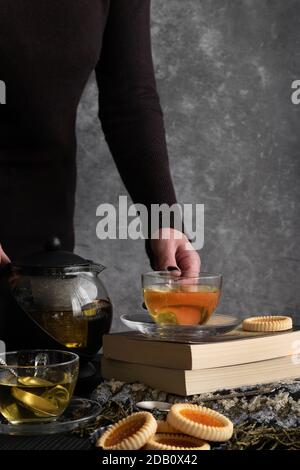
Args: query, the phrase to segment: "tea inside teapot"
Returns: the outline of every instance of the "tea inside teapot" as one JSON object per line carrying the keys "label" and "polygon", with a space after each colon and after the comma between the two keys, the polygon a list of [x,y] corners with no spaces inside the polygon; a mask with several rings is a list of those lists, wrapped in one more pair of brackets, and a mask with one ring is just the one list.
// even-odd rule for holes
{"label": "tea inside teapot", "polygon": [[110,301],[103,299],[97,299],[82,306],[80,315],[72,310],[63,309],[53,310],[54,309],[46,310],[35,309],[27,312],[37,323],[57,341],[68,348],[76,349],[79,348],[84,348],[92,353],[96,349],[95,353],[100,347],[100,342],[102,334],[106,332],[110,325],[112,313],[112,307]]}

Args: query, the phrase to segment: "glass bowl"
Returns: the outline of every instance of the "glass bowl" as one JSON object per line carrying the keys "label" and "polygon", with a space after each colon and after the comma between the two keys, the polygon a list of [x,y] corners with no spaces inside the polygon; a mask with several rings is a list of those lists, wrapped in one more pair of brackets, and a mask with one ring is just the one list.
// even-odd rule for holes
{"label": "glass bowl", "polygon": [[207,273],[204,272],[194,276],[180,276],[176,272],[160,271],[146,273],[142,275],[142,284],[144,301],[148,311],[155,323],[162,325],[179,325],[183,326],[192,325],[203,325],[207,323],[218,306],[221,294],[222,278],[221,274]]}
{"label": "glass bowl", "polygon": [[0,354],[0,413],[10,424],[16,424],[53,421],[63,414],[68,405],[73,394],[78,376],[79,364],[79,358],[77,354],[71,352],[52,350],[30,350],[26,351],[10,352]]}

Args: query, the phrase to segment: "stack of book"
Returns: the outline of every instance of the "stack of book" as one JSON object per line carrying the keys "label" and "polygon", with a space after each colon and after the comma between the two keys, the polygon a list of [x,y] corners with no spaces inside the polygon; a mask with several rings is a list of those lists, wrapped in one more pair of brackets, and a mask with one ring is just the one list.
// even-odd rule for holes
{"label": "stack of book", "polygon": [[273,334],[249,333],[237,328],[234,332],[215,339],[197,344],[180,343],[150,340],[136,333],[129,332],[104,335],[102,367],[102,376],[106,379],[115,379],[129,383],[136,382],[141,382],[159,390],[184,396],[225,389],[237,388],[243,386],[251,386],[300,377],[300,329]]}

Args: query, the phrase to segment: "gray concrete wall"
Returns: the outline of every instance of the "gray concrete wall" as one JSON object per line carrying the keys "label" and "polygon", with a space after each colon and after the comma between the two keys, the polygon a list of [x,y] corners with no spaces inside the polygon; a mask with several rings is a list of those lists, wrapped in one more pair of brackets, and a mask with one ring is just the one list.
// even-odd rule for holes
{"label": "gray concrete wall", "polygon": [[[291,104],[291,82],[300,77],[300,2],[295,0],[152,0],[152,26],[153,48],[158,85],[165,116],[171,165],[179,200],[184,203],[205,203],[205,245],[201,253],[204,270],[222,271],[224,277],[223,295],[219,310],[243,316],[262,313],[296,313],[300,319],[299,179],[299,140],[300,106]],[[115,308],[114,329],[121,328],[118,318],[121,313],[135,311],[141,304],[140,273],[149,268],[142,242],[124,241],[99,241],[95,234],[97,205],[103,202],[117,203],[119,194],[126,194],[103,138],[97,118],[97,92],[93,77],[87,87],[80,106],[78,118],[78,186],[76,220],[77,242],[76,250],[80,253],[103,262],[108,268],[103,277],[108,286]]]}

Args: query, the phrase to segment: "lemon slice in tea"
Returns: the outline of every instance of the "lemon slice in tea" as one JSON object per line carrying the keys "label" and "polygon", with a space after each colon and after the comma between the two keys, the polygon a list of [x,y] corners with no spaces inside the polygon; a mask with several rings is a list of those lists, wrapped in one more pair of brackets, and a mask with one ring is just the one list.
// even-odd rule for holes
{"label": "lemon slice in tea", "polygon": [[42,387],[53,386],[53,383],[45,379],[39,377],[29,376],[25,376],[23,377],[18,377],[18,383],[21,385],[28,387]]}
{"label": "lemon slice in tea", "polygon": [[68,404],[69,400],[69,393],[67,389],[61,385],[58,385],[43,393],[42,397],[47,400],[48,400],[60,409],[65,407]]}
{"label": "lemon slice in tea", "polygon": [[54,404],[50,401],[42,397],[29,392],[23,390],[17,387],[14,387],[11,392],[14,398],[24,406],[28,409],[43,414],[43,416],[50,416],[54,417],[58,415],[59,410],[58,406]]}
{"label": "lemon slice in tea", "polygon": [[176,315],[172,312],[160,312],[162,313],[158,313],[155,317],[155,322],[159,324],[165,325],[169,324],[170,325],[176,325],[178,324]]}
{"label": "lemon slice in tea", "polygon": [[10,405],[1,407],[0,410],[2,415],[9,421],[20,421],[22,420],[22,416],[16,403],[11,403]]}

